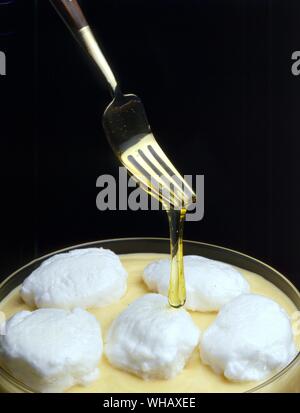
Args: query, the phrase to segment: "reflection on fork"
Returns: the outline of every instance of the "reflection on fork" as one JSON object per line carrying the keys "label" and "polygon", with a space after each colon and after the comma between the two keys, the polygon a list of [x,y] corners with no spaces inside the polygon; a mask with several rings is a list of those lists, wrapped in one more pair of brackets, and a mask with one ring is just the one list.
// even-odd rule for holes
{"label": "reflection on fork", "polygon": [[167,157],[160,147],[152,134],[148,134],[137,142],[125,150],[120,157],[121,161],[126,167],[132,175],[150,195],[161,201],[165,209],[169,209],[172,206],[177,209],[186,208],[195,201],[195,194],[189,185],[181,176]]}

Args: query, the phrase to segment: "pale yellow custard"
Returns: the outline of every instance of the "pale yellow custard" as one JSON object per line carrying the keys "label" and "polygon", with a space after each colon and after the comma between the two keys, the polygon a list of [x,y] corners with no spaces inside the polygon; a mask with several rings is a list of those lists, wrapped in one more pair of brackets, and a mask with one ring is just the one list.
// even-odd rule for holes
{"label": "pale yellow custard", "polygon": [[[198,349],[196,349],[184,370],[174,379],[166,380],[145,381],[138,377],[112,367],[103,355],[100,364],[100,378],[88,387],[76,386],[72,388],[68,392],[122,392],[126,393],[135,392],[192,392],[196,393],[209,392],[244,392],[258,385],[260,383],[233,383],[213,372],[209,367],[202,364],[200,358]],[[128,272],[128,289],[126,295],[118,302],[107,307],[89,310],[100,321],[104,339],[111,323],[123,309],[138,297],[148,292],[141,276],[146,265],[155,260],[167,257],[165,254],[129,254],[120,256],[123,264]],[[275,286],[260,276],[242,269],[238,269],[250,283],[251,292],[264,295],[274,300],[285,309],[290,316],[297,311],[296,307],[284,293]],[[28,309],[32,310],[23,302],[19,296],[17,287],[0,305],[0,309],[8,318],[18,311]],[[216,317],[216,313],[210,313],[190,312],[194,321],[203,332]],[[274,391],[295,391],[296,381],[291,389],[280,387]],[[298,349],[300,349],[300,334],[295,337]],[[295,381],[299,380],[299,370]]]}

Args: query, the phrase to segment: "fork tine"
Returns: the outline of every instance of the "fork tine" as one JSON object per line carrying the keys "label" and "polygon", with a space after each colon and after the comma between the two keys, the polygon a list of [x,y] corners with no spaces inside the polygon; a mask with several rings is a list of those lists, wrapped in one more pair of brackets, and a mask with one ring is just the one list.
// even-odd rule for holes
{"label": "fork tine", "polygon": [[178,202],[176,202],[180,204],[184,201],[185,195],[183,191],[181,186],[177,184],[177,182],[168,175],[162,165],[159,164],[153,156],[150,160],[151,155],[150,153],[146,155],[144,150],[139,150],[139,154],[143,160],[152,171],[152,176],[154,176],[153,170],[155,173],[155,180],[159,182],[162,186],[162,191],[169,191],[171,199],[175,197]]}
{"label": "fork tine", "polygon": [[[162,182],[159,183],[157,179],[156,182],[160,185],[155,185],[155,184],[152,172],[152,176],[148,171],[145,170],[144,166],[140,165],[137,161],[136,156],[129,154],[131,155],[126,155],[127,161],[125,161],[123,154],[121,157],[122,162],[130,172],[137,183],[138,182],[142,186],[144,190],[149,193],[149,188],[151,192],[150,194],[156,196],[154,197],[163,203],[170,203],[170,197],[166,195],[165,191],[160,191],[160,188],[164,186]],[[138,170],[138,175],[137,173]]]}
{"label": "fork tine", "polygon": [[163,203],[166,208],[172,205],[179,208],[185,207],[194,201],[195,194],[192,189],[179,173],[160,147],[152,134],[148,134],[141,139],[137,140],[122,153],[120,157],[122,162],[129,170],[137,182],[143,183],[143,189],[147,188],[147,192],[153,195]]}
{"label": "fork tine", "polygon": [[[164,205],[169,204],[170,203],[169,198],[165,197],[164,193],[160,190],[160,186],[152,185],[151,187],[147,184],[143,182],[141,176],[139,176],[130,171],[130,167],[126,168],[131,172],[132,177],[139,185],[144,191],[148,193]],[[150,192],[149,189],[149,187],[150,188]]]}
{"label": "fork tine", "polygon": [[[140,171],[142,175],[137,177],[153,191],[157,192],[156,185],[153,185],[153,181],[155,181],[159,184],[163,191],[158,191],[162,199],[169,204],[175,202],[172,202],[172,198],[176,198],[176,205],[181,205],[182,201],[182,198],[177,196],[171,188],[168,182],[164,179],[146,162],[138,151],[134,151],[134,154],[127,155],[127,159],[131,162],[132,165]],[[169,192],[169,194],[165,192]]]}
{"label": "fork tine", "polygon": [[[156,167],[169,184],[170,185],[174,185],[175,188],[177,188],[177,194],[179,193],[180,199],[189,198],[192,196],[192,192],[185,180],[180,176],[178,172],[176,173],[178,174],[169,175],[169,174],[166,167],[166,163],[165,159],[166,159],[170,162],[166,156],[164,155],[165,160],[164,158],[160,163],[150,150],[148,145],[144,151],[144,155],[147,160],[148,161]],[[185,189],[186,186],[190,192],[190,196],[187,196]],[[165,172],[169,177],[169,181],[166,177]],[[173,169],[175,169],[174,166]]]}
{"label": "fork tine", "polygon": [[155,156],[154,153],[158,156],[159,156],[160,160],[158,160],[158,164],[161,160],[172,172],[172,176],[176,176],[180,181],[183,185],[184,188],[188,189],[189,192],[191,197],[195,197],[195,193],[194,192],[190,186],[183,178],[166,155],[157,142],[153,139],[153,143],[146,146],[151,153],[150,147],[153,151],[153,157]]}

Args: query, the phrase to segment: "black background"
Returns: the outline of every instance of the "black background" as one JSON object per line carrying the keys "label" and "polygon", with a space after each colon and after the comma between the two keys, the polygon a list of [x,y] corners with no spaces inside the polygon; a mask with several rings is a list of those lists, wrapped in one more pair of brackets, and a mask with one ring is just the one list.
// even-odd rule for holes
{"label": "black background", "polygon": [[[169,156],[184,174],[205,174],[205,215],[203,221],[186,223],[185,238],[218,244],[245,252],[273,265],[300,286],[298,263],[300,240],[299,180],[300,176],[299,112],[300,78],[291,74],[291,52],[300,49],[300,1],[293,0],[83,0],[81,5],[125,91],[138,94],[144,102],[153,131]],[[12,2],[0,1],[0,49],[7,54],[7,76],[0,76],[0,169],[1,191],[0,218],[0,278],[27,261],[44,253],[72,244],[106,238],[136,236],[168,236],[167,220],[163,212],[98,211],[95,204],[97,193],[96,178],[105,172],[117,176],[118,165],[105,139],[101,124],[101,114],[111,98],[97,75],[47,0],[17,0]]]}

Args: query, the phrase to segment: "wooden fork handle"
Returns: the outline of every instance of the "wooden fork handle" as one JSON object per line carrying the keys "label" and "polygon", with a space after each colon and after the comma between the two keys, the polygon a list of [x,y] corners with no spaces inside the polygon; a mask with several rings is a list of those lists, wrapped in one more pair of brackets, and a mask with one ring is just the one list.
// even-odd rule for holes
{"label": "wooden fork handle", "polygon": [[72,29],[78,31],[84,27],[89,26],[86,19],[77,0],[50,0],[51,2],[57,10],[67,22]]}

